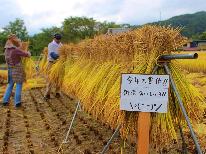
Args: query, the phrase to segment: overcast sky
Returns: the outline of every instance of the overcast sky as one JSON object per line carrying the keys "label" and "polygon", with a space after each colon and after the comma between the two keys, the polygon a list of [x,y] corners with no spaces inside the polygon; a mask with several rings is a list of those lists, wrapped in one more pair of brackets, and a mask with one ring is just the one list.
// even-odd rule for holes
{"label": "overcast sky", "polygon": [[61,26],[64,19],[73,16],[82,16],[91,17],[98,21],[113,21],[119,24],[126,23],[133,25],[139,25],[160,20],[164,20],[174,16],[189,13],[194,13],[200,11],[206,11],[206,0],[0,0],[0,29],[8,25],[9,21],[14,21],[16,17],[23,19],[30,35],[39,32],[40,32],[41,28],[45,28],[53,26]]}

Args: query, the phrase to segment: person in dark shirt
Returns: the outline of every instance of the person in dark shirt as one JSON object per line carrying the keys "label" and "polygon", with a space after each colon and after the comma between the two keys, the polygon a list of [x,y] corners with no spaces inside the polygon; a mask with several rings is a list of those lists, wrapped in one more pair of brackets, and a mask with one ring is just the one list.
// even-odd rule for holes
{"label": "person in dark shirt", "polygon": [[25,52],[21,50],[20,49],[21,45],[21,41],[18,39],[16,35],[12,34],[8,36],[8,39],[5,45],[5,59],[8,66],[8,85],[5,93],[3,99],[3,105],[6,106],[8,105],[14,84],[16,84],[15,96],[14,99],[15,107],[20,107],[21,105],[21,97],[22,85],[25,80],[25,73],[23,67],[21,63],[21,57],[29,57],[31,56],[30,52]]}

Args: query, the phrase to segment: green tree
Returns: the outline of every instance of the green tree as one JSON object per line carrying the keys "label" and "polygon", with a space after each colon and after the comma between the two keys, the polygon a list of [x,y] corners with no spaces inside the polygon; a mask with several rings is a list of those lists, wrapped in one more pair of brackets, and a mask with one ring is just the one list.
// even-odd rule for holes
{"label": "green tree", "polygon": [[101,23],[99,21],[99,26],[98,33],[101,34],[105,34],[107,32],[108,28],[121,28],[121,25],[119,25],[114,22],[107,22],[105,21]]}
{"label": "green tree", "polygon": [[199,39],[204,40],[206,40],[206,31],[204,32],[203,33],[199,35]]}
{"label": "green tree", "polygon": [[0,33],[0,54],[4,52],[4,46],[7,40],[7,35],[5,33],[1,32]]}
{"label": "green tree", "polygon": [[45,47],[47,47],[49,42],[51,42],[53,38],[53,35],[56,33],[60,33],[61,35],[62,31],[60,28],[56,27],[50,27],[52,28],[46,28],[41,30],[43,31],[39,33],[34,35],[34,36],[30,38],[30,48],[32,52],[32,55],[40,55],[40,54],[44,48]]}
{"label": "green tree", "polygon": [[62,28],[63,30],[63,38],[64,42],[73,42],[75,43],[87,38],[93,38],[95,35],[104,34],[107,32],[108,28],[118,28],[128,26],[126,27],[130,26],[129,24],[125,24],[121,25],[117,24],[114,22],[105,22],[107,21],[101,22],[96,21],[92,18],[82,17],[71,17],[64,20]]}
{"label": "green tree", "polygon": [[7,26],[3,28],[3,33],[6,35],[8,35],[12,33],[17,35],[19,39],[20,38],[21,40],[25,40],[24,41],[28,39],[28,34],[25,24],[24,26],[24,21],[22,19],[16,18],[15,21],[11,22],[10,21],[8,26],[7,24]]}
{"label": "green tree", "polygon": [[0,53],[3,53],[4,49],[4,46],[6,42],[7,38],[8,35],[12,33],[17,35],[20,39],[25,41],[26,40],[28,39],[28,33],[26,28],[24,24],[24,21],[18,18],[16,19],[14,20],[16,21],[10,22],[9,23],[7,26],[3,27],[1,32],[0,33]]}
{"label": "green tree", "polygon": [[178,16],[173,17],[167,20],[152,23],[150,24],[161,25],[169,25],[173,27],[181,27],[183,28],[181,32],[182,34],[183,35],[187,37],[193,38],[202,33],[206,30],[206,11],[202,11],[192,14],[186,14]]}
{"label": "green tree", "polygon": [[63,40],[69,42],[78,42],[83,39],[88,38],[93,38],[96,33],[95,28],[96,22],[93,18],[81,17],[72,17],[65,19],[63,23],[62,30],[63,28]]}

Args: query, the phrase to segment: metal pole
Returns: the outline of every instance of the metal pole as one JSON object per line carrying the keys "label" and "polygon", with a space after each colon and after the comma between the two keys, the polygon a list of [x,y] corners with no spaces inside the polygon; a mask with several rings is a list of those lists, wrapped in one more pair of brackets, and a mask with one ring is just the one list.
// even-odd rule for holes
{"label": "metal pole", "polygon": [[77,111],[80,105],[80,101],[78,101],[75,112],[73,116],[72,120],[70,124],[69,129],[67,132],[66,136],[63,142],[64,143],[68,143],[68,137],[73,124],[75,118],[77,113]]}
{"label": "metal pole", "polygon": [[159,60],[165,60],[180,59],[197,59],[198,58],[198,54],[197,53],[194,53],[190,54],[181,54],[167,55],[163,55],[159,57]]}
{"label": "metal pole", "polygon": [[160,66],[156,65],[153,70],[152,73],[153,74],[155,74],[159,67]]}
{"label": "metal pole", "polygon": [[107,143],[107,145],[106,145],[101,153],[101,154],[105,154],[105,153],[107,150],[109,146],[118,133],[121,127],[121,123],[120,125],[118,125],[115,131],[110,139]]}
{"label": "metal pole", "polygon": [[179,104],[183,114],[186,120],[188,126],[190,130],[191,135],[195,144],[198,154],[202,154],[202,152],[200,146],[196,137],[193,129],[188,116],[187,115],[187,114],[182,101],[181,98],[180,94],[179,94],[174,81],[173,80],[172,75],[171,77],[171,73],[167,64],[168,63],[164,63],[163,65],[165,69],[165,71],[169,76],[170,74],[170,82],[171,86],[175,93],[177,97],[178,101]]}

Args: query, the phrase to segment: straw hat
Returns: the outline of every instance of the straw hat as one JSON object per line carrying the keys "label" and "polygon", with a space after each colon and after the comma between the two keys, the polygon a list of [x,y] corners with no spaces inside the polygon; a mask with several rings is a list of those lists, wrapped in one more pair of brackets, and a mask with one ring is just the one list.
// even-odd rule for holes
{"label": "straw hat", "polygon": [[8,39],[6,43],[4,48],[16,48],[21,46],[21,42],[15,34],[11,34],[7,36]]}
{"label": "straw hat", "polygon": [[18,37],[14,34],[9,34],[7,37],[7,39],[17,38]]}

